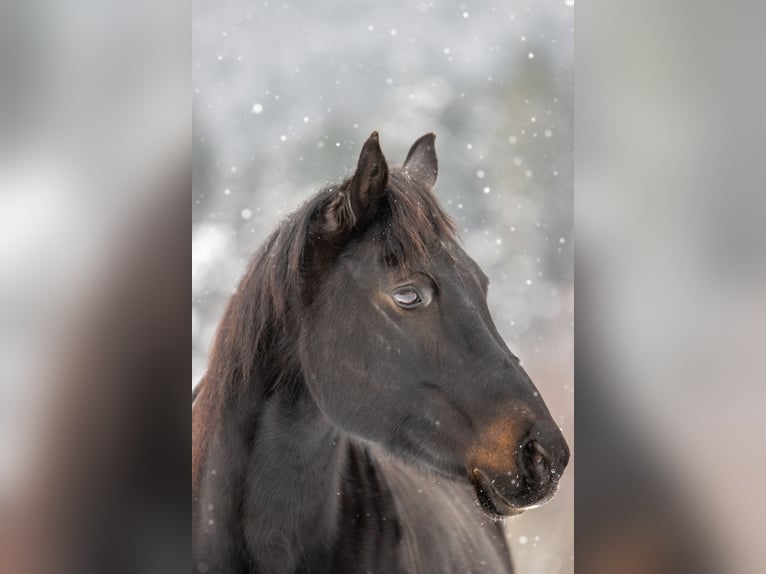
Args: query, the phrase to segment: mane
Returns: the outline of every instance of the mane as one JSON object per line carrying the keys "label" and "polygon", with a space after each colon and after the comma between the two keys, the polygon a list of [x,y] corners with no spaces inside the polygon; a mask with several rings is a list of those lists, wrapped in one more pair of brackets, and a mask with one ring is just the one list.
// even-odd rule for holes
{"label": "mane", "polygon": [[[247,398],[247,405],[255,400],[260,404],[277,388],[300,376],[300,366],[295,352],[296,318],[303,308],[303,296],[306,278],[306,260],[310,251],[312,226],[330,199],[350,185],[351,179],[326,187],[286,218],[257,251],[247,268],[223,315],[211,350],[208,369],[198,387],[199,395],[194,402],[192,422],[192,479],[194,488],[216,422],[224,413],[226,407]],[[406,268],[425,260],[432,245],[439,241],[456,238],[456,228],[431,191],[419,185],[400,168],[390,170],[386,191],[374,219],[365,232],[371,234],[386,264]]]}

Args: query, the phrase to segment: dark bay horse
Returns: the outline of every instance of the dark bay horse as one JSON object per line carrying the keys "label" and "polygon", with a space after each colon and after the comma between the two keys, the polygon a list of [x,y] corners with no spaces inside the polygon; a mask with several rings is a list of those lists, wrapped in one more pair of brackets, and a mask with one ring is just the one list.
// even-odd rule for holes
{"label": "dark bay horse", "polygon": [[513,571],[500,520],[552,498],[570,455],[565,440],[530,379],[495,328],[486,303],[488,278],[457,242],[453,225],[432,194],[438,170],[432,133],[415,141],[402,167],[389,169],[374,132],[363,146],[355,173],[346,182],[324,189],[286,220],[258,251],[224,313],[211,353],[209,367],[192,408],[192,568],[194,572],[237,573],[423,573],[509,572]]}

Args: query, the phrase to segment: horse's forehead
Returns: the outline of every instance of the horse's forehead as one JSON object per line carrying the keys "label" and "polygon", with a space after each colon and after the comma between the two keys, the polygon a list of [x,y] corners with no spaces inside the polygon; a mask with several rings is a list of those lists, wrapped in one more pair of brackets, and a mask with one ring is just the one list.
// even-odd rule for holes
{"label": "horse's forehead", "polygon": [[377,281],[382,276],[387,276],[392,274],[405,274],[415,271],[425,272],[434,277],[447,278],[452,275],[460,275],[481,273],[479,265],[466,252],[456,240],[449,238],[439,238],[431,241],[425,253],[413,256],[413,259],[402,264],[390,268],[385,262],[385,254],[381,245],[377,245],[374,241],[362,241],[346,252],[340,259],[336,267],[341,274],[351,276],[360,281]]}
{"label": "horse's forehead", "polygon": [[471,273],[480,268],[476,262],[461,246],[458,242],[453,239],[440,239],[433,242],[421,262],[424,267],[429,270],[438,275],[442,275]]}
{"label": "horse's forehead", "polygon": [[471,269],[478,268],[478,265],[474,259],[463,249],[457,241],[453,240],[440,240],[440,252],[444,253],[449,262],[457,267]]}

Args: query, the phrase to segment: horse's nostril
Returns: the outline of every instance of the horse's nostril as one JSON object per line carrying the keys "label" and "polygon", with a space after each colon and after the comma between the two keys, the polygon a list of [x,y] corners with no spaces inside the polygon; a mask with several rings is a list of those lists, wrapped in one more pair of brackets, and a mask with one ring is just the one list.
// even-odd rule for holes
{"label": "horse's nostril", "polygon": [[550,460],[551,456],[547,450],[538,442],[533,440],[531,443],[532,446],[536,452],[535,456],[538,457],[543,458],[546,460]]}
{"label": "horse's nostril", "polygon": [[525,475],[528,480],[536,484],[542,485],[548,482],[551,478],[552,456],[537,440],[529,440],[522,448],[522,467]]}

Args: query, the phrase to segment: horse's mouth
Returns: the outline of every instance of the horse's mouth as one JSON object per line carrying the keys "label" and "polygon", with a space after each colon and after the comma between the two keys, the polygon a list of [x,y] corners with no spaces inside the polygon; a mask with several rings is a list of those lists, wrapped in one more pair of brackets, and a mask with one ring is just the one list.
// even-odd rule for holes
{"label": "horse's mouth", "polygon": [[483,510],[492,517],[499,518],[503,518],[517,515],[522,513],[527,508],[523,507],[519,508],[511,504],[502,496],[483,472],[478,469],[474,469],[472,475],[472,481],[479,504]]}
{"label": "horse's mouth", "polygon": [[492,518],[503,518],[518,515],[527,510],[539,507],[552,498],[558,490],[558,481],[551,481],[542,489],[535,489],[524,483],[514,495],[514,502],[510,501],[507,494],[503,494],[500,489],[495,486],[494,481],[490,480],[485,473],[475,467],[471,475],[471,481],[474,487],[480,507]]}

